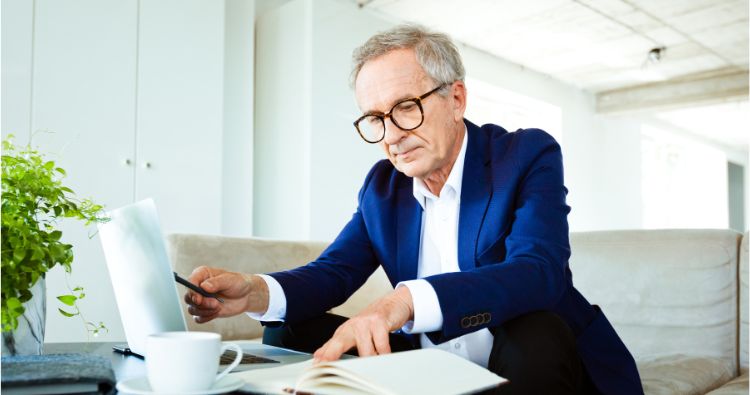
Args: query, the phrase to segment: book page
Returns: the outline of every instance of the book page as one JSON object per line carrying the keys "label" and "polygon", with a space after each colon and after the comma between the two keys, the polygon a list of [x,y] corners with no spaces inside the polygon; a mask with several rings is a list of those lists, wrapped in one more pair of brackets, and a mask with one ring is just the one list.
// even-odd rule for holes
{"label": "book page", "polygon": [[318,366],[307,369],[298,379],[295,387],[298,391],[307,392],[323,393],[329,395],[334,395],[339,393],[358,394],[373,394],[386,395],[391,393],[387,390],[378,386],[377,383],[369,382],[365,379],[345,369],[327,364]]}
{"label": "book page", "polygon": [[438,349],[422,349],[383,355],[335,361],[312,366],[312,360],[273,368],[259,369],[229,374],[242,379],[247,383],[241,390],[258,393],[289,394],[292,387],[298,391],[326,395],[360,394],[379,395],[408,395],[422,393],[449,395],[472,393],[491,388],[506,382],[507,380],[473,363],[453,354]]}
{"label": "book page", "polygon": [[242,387],[242,391],[257,393],[285,395],[290,394],[284,389],[293,389],[297,380],[305,370],[312,366],[312,360],[280,366],[278,367],[257,369],[232,373],[228,375],[240,378],[247,383]]}
{"label": "book page", "polygon": [[[422,349],[378,356],[336,361],[319,365],[305,372],[297,384],[297,390],[318,393],[325,393],[323,387],[330,386],[332,380],[326,379],[330,375],[335,375],[349,383],[351,389],[357,389],[363,393],[391,394],[395,395],[420,393],[441,394],[459,394],[476,392],[502,384],[507,380],[473,363],[453,354],[438,349]],[[316,380],[326,384],[318,387]],[[316,376],[316,371],[325,373]]]}

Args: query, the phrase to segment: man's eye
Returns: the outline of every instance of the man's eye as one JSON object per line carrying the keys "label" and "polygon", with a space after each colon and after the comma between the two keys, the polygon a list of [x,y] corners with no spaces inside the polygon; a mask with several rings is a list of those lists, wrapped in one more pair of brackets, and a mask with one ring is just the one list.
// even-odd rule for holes
{"label": "man's eye", "polygon": [[416,110],[417,106],[416,103],[412,102],[405,102],[407,103],[402,103],[397,106],[397,110],[402,112],[406,112]]}

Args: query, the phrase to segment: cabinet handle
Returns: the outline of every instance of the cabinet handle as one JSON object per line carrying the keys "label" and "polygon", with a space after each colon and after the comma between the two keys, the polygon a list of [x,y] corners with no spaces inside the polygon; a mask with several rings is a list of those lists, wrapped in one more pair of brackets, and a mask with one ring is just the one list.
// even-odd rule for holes
{"label": "cabinet handle", "polygon": [[126,166],[130,166],[132,162],[129,158],[126,158],[123,162],[124,165]]}
{"label": "cabinet handle", "polygon": [[144,168],[146,169],[150,169],[152,166],[150,162],[145,162],[143,165]]}

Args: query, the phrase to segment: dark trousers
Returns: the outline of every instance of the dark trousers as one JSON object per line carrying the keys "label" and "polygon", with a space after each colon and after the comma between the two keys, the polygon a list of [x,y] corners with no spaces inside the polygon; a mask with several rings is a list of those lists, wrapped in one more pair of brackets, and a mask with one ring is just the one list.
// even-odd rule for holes
{"label": "dark trousers", "polygon": [[[494,390],[485,392],[489,394],[598,394],[583,366],[576,350],[575,336],[565,322],[555,314],[548,312],[534,312],[513,319],[496,328],[490,328],[494,335],[494,340],[488,363],[488,370],[508,379],[510,383],[501,386]],[[335,331],[347,318],[331,314],[327,314],[302,323],[275,328],[266,327],[264,331],[263,342],[272,345],[312,353],[329,340]],[[410,350],[415,348],[405,336],[391,333],[389,341],[393,352]],[[354,348],[347,354],[356,355]]]}

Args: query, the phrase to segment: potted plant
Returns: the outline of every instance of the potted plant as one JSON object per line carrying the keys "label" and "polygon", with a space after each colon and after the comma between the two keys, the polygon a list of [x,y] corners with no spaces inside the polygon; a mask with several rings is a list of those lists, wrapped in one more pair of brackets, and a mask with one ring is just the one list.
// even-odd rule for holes
{"label": "potted plant", "polygon": [[[40,354],[43,342],[46,308],[44,279],[46,272],[57,265],[62,265],[67,273],[71,272],[73,257],[72,245],[61,242],[62,232],[56,228],[58,220],[64,218],[75,218],[88,224],[107,220],[100,214],[103,207],[88,199],[78,200],[71,189],[63,185],[61,180],[66,174],[64,170],[46,159],[29,145],[17,147],[12,143],[13,135],[2,141],[2,226],[1,231],[2,259],[1,284],[2,354]],[[58,296],[58,300],[67,307],[58,309],[65,316],[81,316],[77,301],[85,296],[81,287],[76,287],[67,295]],[[95,333],[106,329],[102,323],[96,324],[84,320],[88,331]]]}

